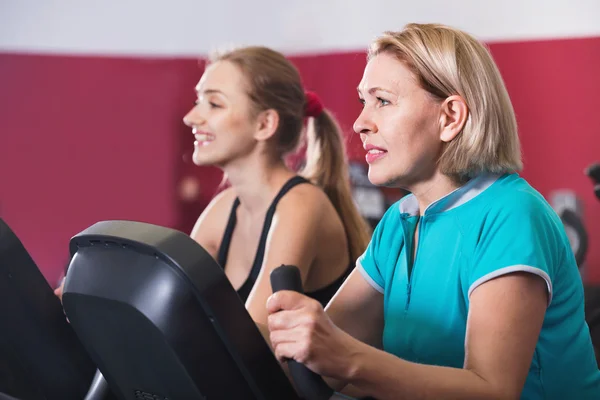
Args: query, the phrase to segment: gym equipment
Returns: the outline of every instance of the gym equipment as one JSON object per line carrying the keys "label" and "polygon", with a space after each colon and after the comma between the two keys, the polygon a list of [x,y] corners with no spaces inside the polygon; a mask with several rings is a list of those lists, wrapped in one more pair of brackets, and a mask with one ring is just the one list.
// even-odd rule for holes
{"label": "gym equipment", "polygon": [[586,168],[585,173],[592,181],[594,185],[594,192],[597,198],[600,200],[600,163],[595,163]]}
{"label": "gym equipment", "polygon": [[588,249],[588,236],[586,228],[583,221],[583,207],[581,202],[573,191],[567,190],[560,190],[550,193],[550,203],[562,222],[577,264],[581,271],[584,264]]}
{"label": "gym equipment", "polygon": [[63,291],[63,306],[72,326],[113,392],[122,400],[147,399],[159,400],[230,399],[295,399],[299,398],[220,266],[199,244],[182,232],[145,223],[122,221],[104,221],[93,225],[70,240],[70,251],[72,256]]}
{"label": "gym equipment", "polygon": [[[331,389],[319,375],[313,372],[303,365],[293,360],[287,361],[290,373],[299,390],[302,397],[306,399],[323,400],[329,399],[335,392]],[[297,267],[288,265],[283,265],[272,271],[270,278],[273,293],[282,290],[289,290],[303,293],[302,281],[300,273]]]}
{"label": "gym equipment", "polygon": [[[596,350],[596,358],[600,367],[600,286],[585,286],[585,310],[586,320],[588,324],[593,343]],[[594,192],[599,201],[600,199],[600,163],[594,163],[587,168],[584,172],[591,179],[594,186]]]}
{"label": "gym equipment", "polygon": [[72,329],[67,322],[60,302],[19,239],[4,221],[0,218],[0,318],[2,325],[0,332],[0,399],[36,400],[55,399],[83,399],[90,385],[96,368]]}

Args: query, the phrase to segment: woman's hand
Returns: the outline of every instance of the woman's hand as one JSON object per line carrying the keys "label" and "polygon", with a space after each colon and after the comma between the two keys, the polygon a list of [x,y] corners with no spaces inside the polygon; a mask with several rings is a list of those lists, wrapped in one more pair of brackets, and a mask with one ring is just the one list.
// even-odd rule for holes
{"label": "woman's hand", "polygon": [[62,298],[64,286],[65,279],[63,278],[61,281],[61,282],[60,286],[55,289],[54,288],[54,293],[60,300],[62,303]]}
{"label": "woman's hand", "polygon": [[330,319],[319,302],[299,293],[290,291],[281,291],[270,296],[267,302],[268,320],[268,326],[270,333],[270,339],[275,355],[280,362],[291,359],[303,364],[318,374],[336,379],[347,380],[352,376],[354,368],[354,361],[364,345],[337,327]]}

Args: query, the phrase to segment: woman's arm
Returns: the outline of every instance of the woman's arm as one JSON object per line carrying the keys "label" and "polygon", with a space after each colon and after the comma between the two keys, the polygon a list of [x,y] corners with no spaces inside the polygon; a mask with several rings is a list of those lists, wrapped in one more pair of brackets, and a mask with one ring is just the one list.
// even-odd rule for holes
{"label": "woman's arm", "polygon": [[[384,323],[383,304],[383,294],[376,290],[363,278],[362,273],[357,266],[326,307],[325,312],[335,325],[354,338],[375,348],[382,349],[382,340]],[[343,393],[356,398],[366,396],[366,393],[353,385],[349,384],[345,381],[326,379],[329,386]]]}
{"label": "woman's arm", "polygon": [[[293,358],[300,362],[304,362],[322,353],[325,361],[330,363],[332,368],[343,368],[349,364],[345,356],[352,357],[345,352],[351,352],[353,342],[363,343],[374,348],[380,348],[383,329],[383,295],[372,287],[363,277],[359,270],[355,269],[324,310],[319,302],[297,293],[282,291],[271,296],[268,301],[269,323],[270,336],[276,355],[282,361],[289,357],[284,355],[293,348],[297,353]],[[333,388],[339,391],[349,383],[346,374],[327,375],[327,382]]]}
{"label": "woman's arm", "polygon": [[356,339],[371,346],[381,349],[384,323],[383,306],[383,294],[373,288],[363,277],[359,267],[356,267],[345,282],[324,310],[335,325]]}
{"label": "woman's arm", "polygon": [[[303,363],[317,373],[348,382],[363,392],[380,400],[401,398],[406,399],[516,399],[520,398],[543,322],[548,299],[546,283],[537,276],[525,273],[514,273],[491,280],[478,287],[471,295],[465,346],[465,363],[463,369],[417,364],[406,361],[353,338],[334,325],[331,319],[319,311],[312,300],[294,292],[278,292],[269,299],[268,307],[270,312],[269,325],[276,356],[281,360],[291,358]],[[358,319],[355,324],[363,323]]]}
{"label": "woman's arm", "polygon": [[326,200],[325,195],[318,188],[307,185],[303,185],[289,192],[278,204],[267,238],[263,262],[260,272],[246,302],[246,308],[268,341],[266,301],[272,293],[270,275],[273,270],[283,264],[296,266],[300,271],[302,282],[305,283],[317,254],[319,233],[322,223],[323,201]]}

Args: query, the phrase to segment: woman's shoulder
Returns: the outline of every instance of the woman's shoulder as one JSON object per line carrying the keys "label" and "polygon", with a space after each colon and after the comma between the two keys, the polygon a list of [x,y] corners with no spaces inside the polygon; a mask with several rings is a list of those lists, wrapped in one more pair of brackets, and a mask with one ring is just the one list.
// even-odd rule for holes
{"label": "woman's shoulder", "polygon": [[211,220],[218,220],[227,219],[230,213],[233,203],[236,198],[236,193],[232,188],[228,188],[218,193],[213,198],[203,211],[199,217],[198,221]]}
{"label": "woman's shoulder", "polygon": [[555,223],[559,221],[552,207],[541,193],[528,182],[517,174],[512,174],[498,180],[497,184],[490,187],[490,193],[485,193],[484,199],[486,204],[486,214],[490,214],[513,219],[519,221],[534,219],[539,221],[543,220]]}
{"label": "woman's shoulder", "polygon": [[315,208],[320,209],[321,207],[331,203],[323,189],[316,185],[306,182],[308,183],[297,184],[286,193],[281,199],[279,203],[282,205],[296,207],[303,206],[309,208]]}
{"label": "woman's shoulder", "polygon": [[311,184],[298,184],[288,191],[279,201],[276,208],[276,214],[278,219],[292,220],[304,226],[310,226],[320,229],[330,225],[340,223],[339,214],[325,192],[318,186]]}
{"label": "woman's shoulder", "polygon": [[198,218],[190,235],[194,239],[208,250],[212,254],[216,252],[231,212],[232,205],[236,198],[236,195],[232,188],[227,188],[214,197]]}

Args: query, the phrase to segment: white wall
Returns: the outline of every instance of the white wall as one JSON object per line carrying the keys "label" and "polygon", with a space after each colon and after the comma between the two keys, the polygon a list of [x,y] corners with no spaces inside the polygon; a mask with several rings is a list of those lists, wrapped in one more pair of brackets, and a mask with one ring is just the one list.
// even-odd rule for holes
{"label": "white wall", "polygon": [[292,53],[336,50],[361,49],[376,35],[384,30],[401,28],[407,22],[441,22],[462,28],[485,40],[494,41],[591,36],[600,36],[600,0],[390,0],[102,0],[0,0],[0,51],[111,54],[129,54],[169,56],[198,56],[226,43],[245,44],[263,44]]}

